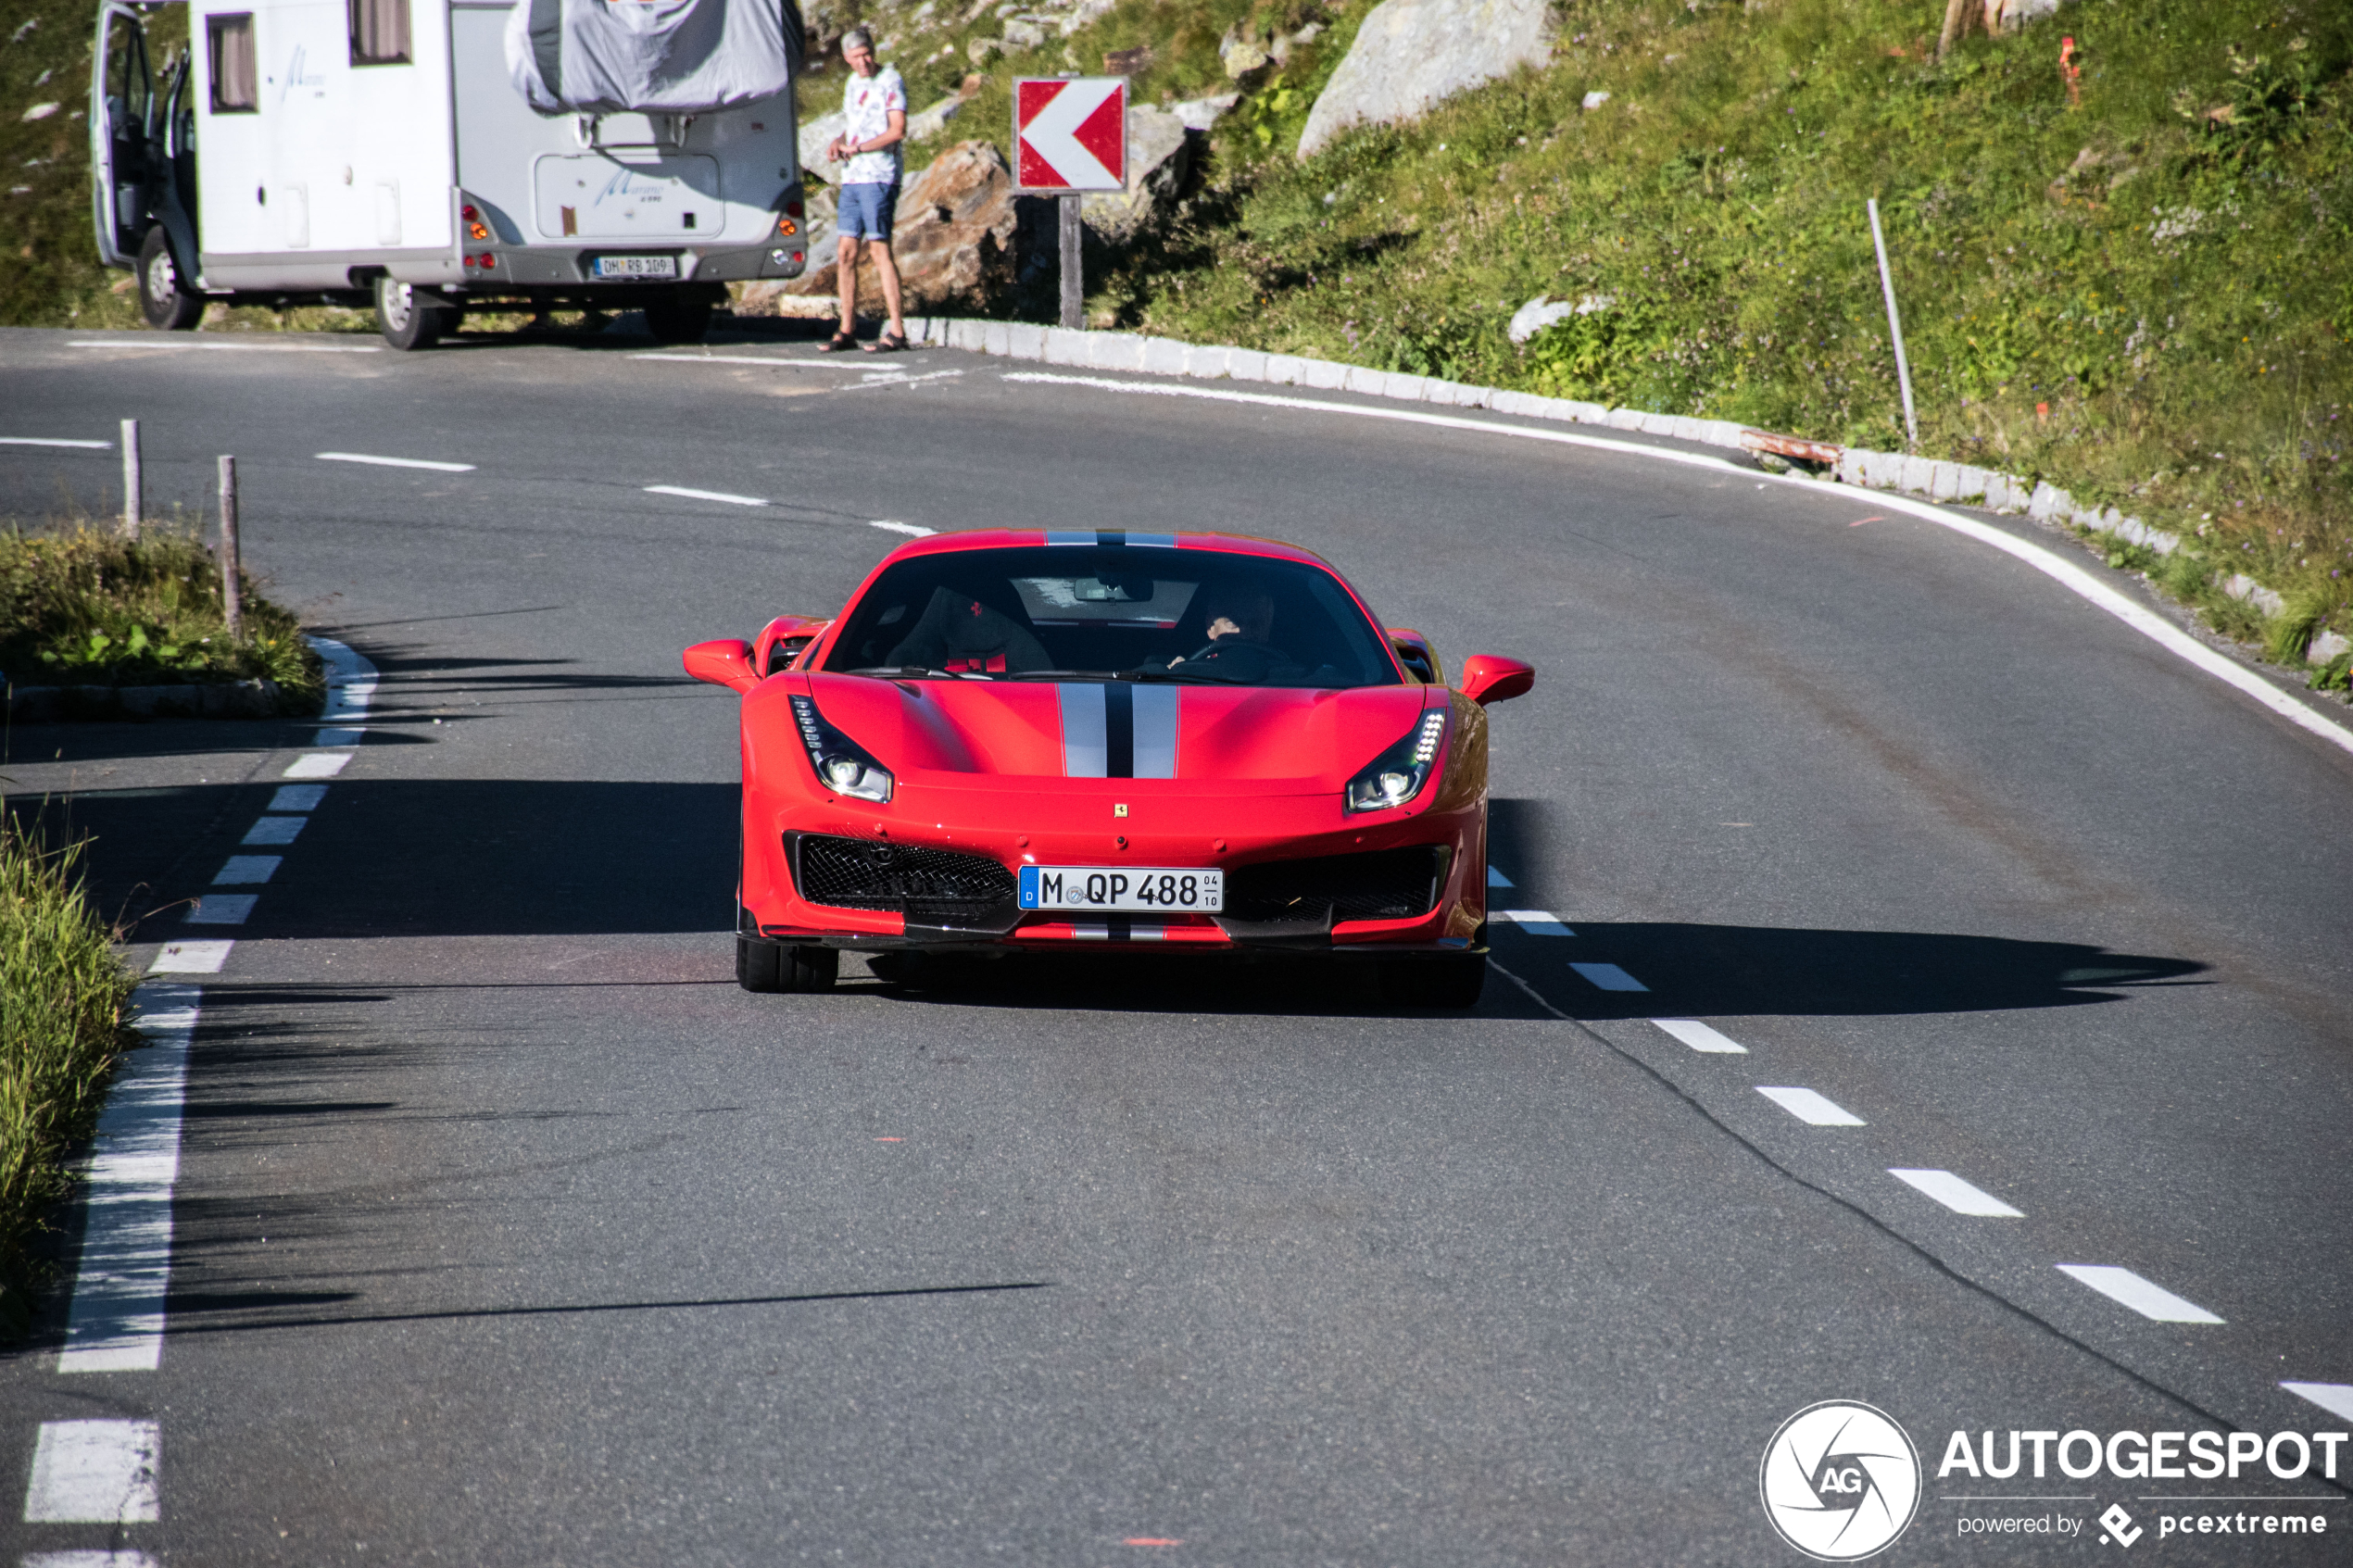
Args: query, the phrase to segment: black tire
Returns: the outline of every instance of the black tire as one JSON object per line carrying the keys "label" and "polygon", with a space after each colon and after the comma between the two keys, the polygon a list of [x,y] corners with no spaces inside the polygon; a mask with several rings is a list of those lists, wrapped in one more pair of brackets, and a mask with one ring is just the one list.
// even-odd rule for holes
{"label": "black tire", "polygon": [[205,299],[184,288],[164,229],[160,225],[152,227],[145,237],[136,264],[137,287],[143,314],[150,328],[167,331],[188,331],[196,326],[203,313]]}
{"label": "black tire", "polygon": [[458,316],[434,292],[378,276],[374,285],[376,314],[380,331],[389,346],[406,352],[432,347],[445,332],[454,330]]}
{"label": "black tire", "polygon": [[1483,953],[1420,960],[1393,959],[1380,964],[1379,978],[1383,999],[1395,1006],[1431,1010],[1466,1010],[1476,1006],[1482,995],[1488,962]]}
{"label": "black tire", "polygon": [[673,295],[649,299],[642,307],[648,331],[660,342],[666,344],[698,344],[705,339],[713,309],[712,303],[707,299],[686,298]]}
{"label": "black tire", "polygon": [[737,936],[736,964],[738,984],[745,990],[759,993],[805,993],[831,989],[837,977],[839,954],[833,948],[789,945]]}

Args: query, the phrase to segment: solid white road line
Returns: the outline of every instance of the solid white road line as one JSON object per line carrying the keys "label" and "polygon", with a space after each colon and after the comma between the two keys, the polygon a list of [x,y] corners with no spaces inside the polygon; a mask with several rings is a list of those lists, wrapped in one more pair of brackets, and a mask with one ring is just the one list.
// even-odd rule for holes
{"label": "solid white road line", "polygon": [[136,1025],[151,1044],[127,1055],[98,1125],[89,1168],[88,1216],[58,1373],[67,1374],[152,1370],[159,1363],[172,1246],[172,1190],[177,1178],[186,1062],[202,996],[198,986],[150,981],[140,985],[133,997],[143,1010]]}
{"label": "solid white road line", "polygon": [[293,784],[278,786],[267,809],[272,812],[308,812],[315,809],[323,799],[328,787],[322,784]]}
{"label": "solid white road line", "polygon": [[915,537],[924,537],[935,534],[937,530],[896,521],[873,521],[868,525],[875,528]]}
{"label": "solid white road line", "polygon": [[1602,990],[1615,992],[1645,993],[1650,989],[1617,965],[1607,963],[1572,962],[1569,967],[1589,982]]}
{"label": "solid white road line", "polygon": [[1778,1104],[1800,1120],[1818,1126],[1858,1126],[1868,1124],[1860,1119],[1810,1088],[1789,1086],[1760,1086],[1755,1091]]}
{"label": "solid white road line", "polygon": [[17,445],[101,450],[111,450],[113,444],[106,441],[62,438],[0,437],[0,445]]}
{"label": "solid white road line", "polygon": [[282,773],[282,777],[300,779],[333,777],[352,759],[350,753],[314,753],[300,756]]}
{"label": "solid white road line", "polygon": [[159,1517],[157,1480],[158,1424],[148,1421],[85,1420],[44,1423],[39,1430],[25,1512],[28,1523],[82,1523],[120,1524],[156,1522]]}
{"label": "solid white road line", "polygon": [[342,452],[321,452],[314,455],[317,460],[332,461],[457,473],[475,470],[475,464]]}
{"label": "solid white road line", "polygon": [[201,895],[183,918],[183,923],[205,925],[241,925],[247,921],[258,900],[258,896],[242,894],[208,894]]}
{"label": "solid white road line", "polygon": [[188,349],[241,352],[373,353],[383,351],[383,345],[333,345],[204,342],[167,338],[159,334],[134,340],[69,340],[65,346],[78,348],[161,349],[177,350]]}
{"label": "solid white road line", "polygon": [[856,370],[863,371],[867,367],[859,361],[798,359],[734,355],[689,354],[647,352],[627,356],[633,359],[681,362],[762,365],[776,368],[842,371]]}
{"label": "solid white road line", "polygon": [[233,940],[183,940],[166,943],[146,972],[151,974],[219,973],[234,945]]}
{"label": "solid white road line", "polygon": [[[283,857],[271,855],[255,856],[232,856],[211,882],[214,886],[251,885],[268,883],[283,862]],[[301,819],[293,819],[298,827]]]}
{"label": "solid white road line", "polygon": [[1951,1172],[1931,1169],[1888,1168],[1890,1173],[1958,1214],[1982,1217],[2023,1217],[2022,1211],[1987,1193]]}
{"label": "solid white road line", "polygon": [[339,726],[319,729],[308,743],[317,746],[358,746],[363,739],[366,732],[362,728]]}
{"label": "solid white road line", "polygon": [[21,1568],[159,1568],[157,1561],[147,1553],[127,1549],[74,1549],[27,1553],[21,1560]]}
{"label": "solid white road line", "polygon": [[[316,635],[306,638],[326,666],[327,695],[321,719],[329,725],[347,725],[349,721],[365,718],[377,690],[379,671],[372,663],[342,642]],[[347,726],[320,730],[311,741],[314,746],[357,745],[361,732]]]}
{"label": "solid white road line", "polygon": [[2057,1270],[2151,1320],[2162,1322],[2220,1324],[2226,1321],[2122,1267],[2100,1265],[2059,1264]]}
{"label": "solid white road line", "polygon": [[2293,1382],[2283,1381],[2280,1386],[2328,1411],[2342,1420],[2353,1421],[2353,1385]]}
{"label": "solid white road line", "polygon": [[257,821],[241,841],[242,846],[282,846],[293,844],[308,819],[296,816],[264,816]]}
{"label": "solid white road line", "polygon": [[764,498],[669,485],[649,485],[642,488],[648,493],[750,507],[765,507],[768,503]]}
{"label": "solid white road line", "polygon": [[855,386],[843,390],[856,390],[873,387],[912,385],[945,379],[959,377],[965,372],[959,370],[946,370],[913,376],[896,371],[876,372],[870,374]]}
{"label": "solid white road line", "polygon": [[[1861,490],[1823,480],[1776,474],[1768,483],[1856,498],[1930,521],[2011,555],[2206,672],[2233,687],[2295,724],[2347,751],[2353,751],[2353,730],[2325,718],[2095,577],[2091,572],[2052,550],[1932,503],[1885,491]],[[1134,395],[1176,396],[1278,407],[1424,424],[1618,452],[1656,460],[1755,477],[1752,472],[1721,459],[1629,442],[1454,417],[1265,395],[1217,391],[1196,386],[1124,382],[1041,372],[1008,372],[1003,381],[1082,385]]]}
{"label": "solid white road line", "polygon": [[1719,1054],[1747,1054],[1747,1048],[1703,1022],[1692,1020],[1673,1019],[1653,1019],[1653,1023],[1693,1050]]}
{"label": "solid white road line", "polygon": [[1491,911],[1492,917],[1516,924],[1534,935],[1555,937],[1571,937],[1575,933],[1551,911],[1540,909],[1501,909]]}

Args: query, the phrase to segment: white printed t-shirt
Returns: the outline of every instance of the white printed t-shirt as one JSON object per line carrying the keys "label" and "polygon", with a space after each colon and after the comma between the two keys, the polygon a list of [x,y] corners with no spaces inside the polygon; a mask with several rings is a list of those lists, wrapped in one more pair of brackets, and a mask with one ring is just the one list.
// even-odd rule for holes
{"label": "white printed t-shirt", "polygon": [[[850,76],[842,104],[847,121],[845,134],[852,144],[863,143],[887,133],[889,111],[907,112],[907,99],[901,76],[893,67],[879,67],[871,77]],[[848,161],[840,183],[845,184],[895,184],[900,178],[902,142],[883,149],[858,154]]]}

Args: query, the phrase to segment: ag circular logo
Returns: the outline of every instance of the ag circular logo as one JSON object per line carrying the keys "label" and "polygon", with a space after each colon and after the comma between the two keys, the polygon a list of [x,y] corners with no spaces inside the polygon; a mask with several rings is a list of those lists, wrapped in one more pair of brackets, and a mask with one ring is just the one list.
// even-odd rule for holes
{"label": "ag circular logo", "polygon": [[1912,1521],[1919,1499],[1922,1466],[1909,1436],[1889,1415],[1867,1404],[1833,1399],[1809,1406],[1786,1420],[1769,1441],[1760,1467],[1760,1492],[1767,1517],[1782,1538],[1797,1550],[1822,1562],[1849,1562],[1869,1557],[1892,1544]]}

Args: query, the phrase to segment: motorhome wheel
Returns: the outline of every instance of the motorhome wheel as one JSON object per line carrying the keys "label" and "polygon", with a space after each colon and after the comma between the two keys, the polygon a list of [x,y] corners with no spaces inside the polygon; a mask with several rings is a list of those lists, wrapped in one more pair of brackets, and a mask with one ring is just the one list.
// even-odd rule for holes
{"label": "motorhome wheel", "polygon": [[159,225],[149,229],[142,245],[136,265],[139,295],[145,320],[157,330],[182,331],[193,329],[201,318],[204,303],[201,297],[182,289],[164,229]]}
{"label": "motorhome wheel", "polygon": [[380,331],[389,345],[404,351],[431,347],[453,324],[454,313],[434,294],[381,276],[375,282],[375,304]]}

